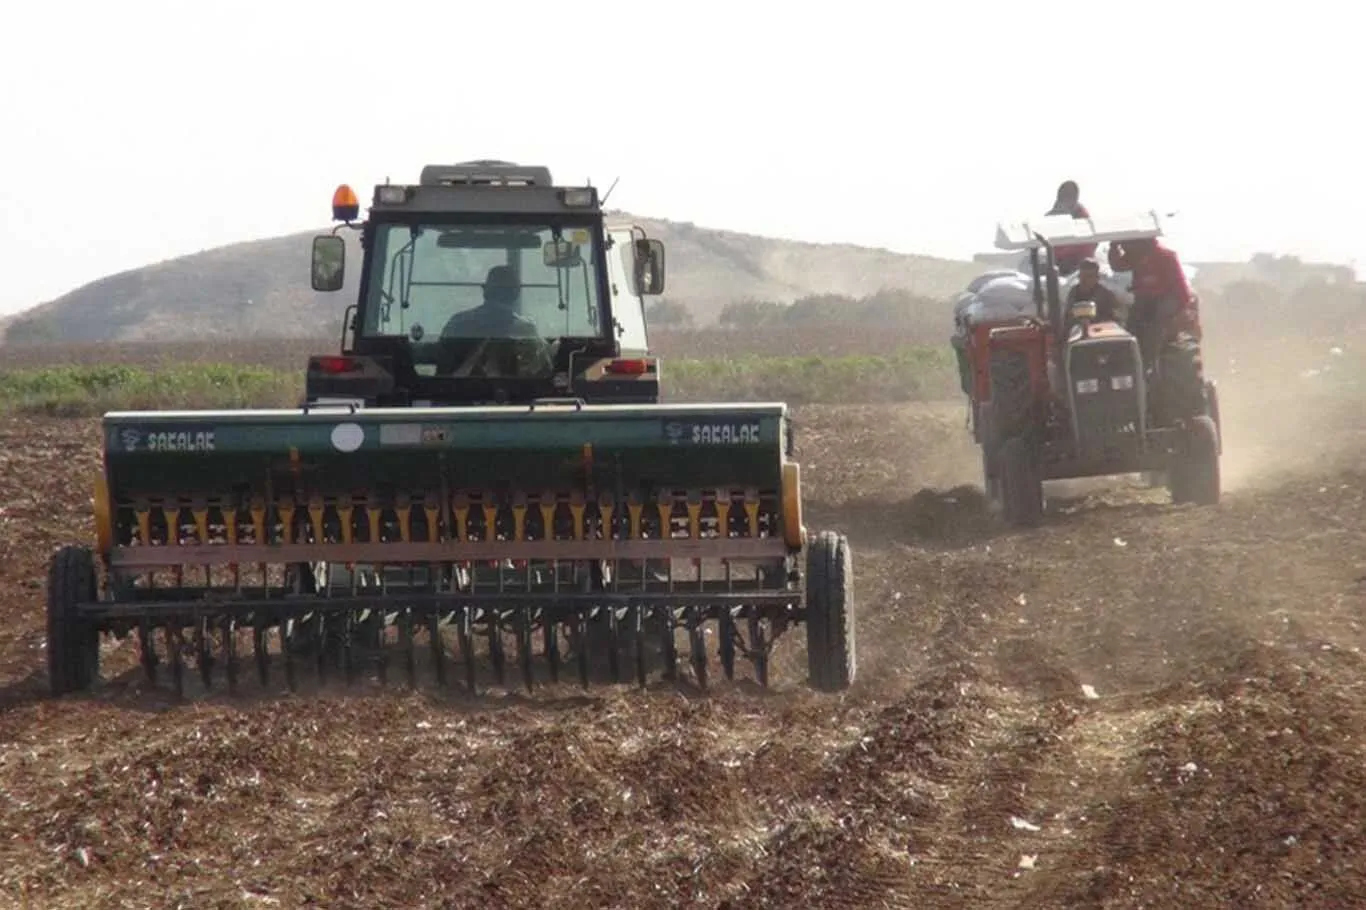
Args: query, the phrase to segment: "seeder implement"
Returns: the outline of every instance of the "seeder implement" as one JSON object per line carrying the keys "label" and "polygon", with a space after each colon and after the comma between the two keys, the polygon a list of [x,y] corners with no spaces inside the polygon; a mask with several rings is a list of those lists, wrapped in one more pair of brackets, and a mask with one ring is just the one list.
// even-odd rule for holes
{"label": "seeder implement", "polygon": [[500,684],[514,667],[529,688],[543,666],[551,681],[572,673],[587,685],[598,669],[645,684],[656,666],[675,679],[685,661],[699,686],[708,684],[708,632],[727,678],[743,657],[766,684],[774,641],[794,624],[806,624],[810,683],[826,692],[846,689],[855,673],[851,562],[847,541],[830,531],[809,537],[802,523],[800,481],[785,404],[660,404],[661,363],[650,349],[643,300],[664,289],[664,247],[636,226],[609,227],[593,186],[555,186],[545,167],[478,161],[425,167],[417,184],[377,186],[366,221],[350,186],[338,186],[331,209],[340,226],[312,241],[312,288],[327,293],[345,284],[344,227],[362,233],[358,298],[345,312],[341,352],[310,357],[300,409],[113,413],[104,417],[104,463],[95,493],[96,546],[66,546],[54,556],[49,573],[48,646],[51,685],[57,694],[90,688],[99,677],[100,639],[136,636],[150,678],[166,663],[177,692],[183,687],[187,654],[208,686],[219,664],[230,689],[251,669],[263,684],[295,686],[305,669],[322,676],[424,676],[476,690],[485,664]]}
{"label": "seeder implement", "polygon": [[849,550],[843,539],[827,533],[808,541],[802,526],[798,466],[786,456],[787,418],[785,405],[591,405],[554,403],[529,406],[114,413],[105,416],[105,465],[96,490],[97,548],[66,547],[53,558],[49,583],[49,650],[52,687],[57,693],[87,689],[98,676],[100,636],[136,637],[149,680],[166,664],[174,690],[182,692],[188,658],[208,688],[221,667],[223,685],[235,691],[245,675],[294,688],[305,672],[322,679],[399,676],[416,686],[419,672],[476,692],[484,663],[501,686],[511,670],[525,687],[574,675],[585,685],[601,671],[645,685],[656,666],[671,680],[685,659],[698,686],[708,683],[707,629],[728,679],[738,656],[751,662],[757,682],[767,685],[772,644],[790,625],[806,623],[812,685],[841,690],[853,677]]}

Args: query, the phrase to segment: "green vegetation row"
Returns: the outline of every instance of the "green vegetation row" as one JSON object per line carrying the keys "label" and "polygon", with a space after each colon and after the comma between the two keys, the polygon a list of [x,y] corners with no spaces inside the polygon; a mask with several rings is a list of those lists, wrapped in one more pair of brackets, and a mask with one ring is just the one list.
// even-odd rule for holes
{"label": "green vegetation row", "polygon": [[[201,363],[179,363],[148,367],[121,364],[45,367],[0,371],[0,413],[73,417],[95,416],[109,410],[296,407],[303,393],[303,373],[253,365]],[[665,360],[663,367],[666,399],[676,401],[727,400],[783,400],[793,404],[849,402],[872,403],[945,399],[959,394],[952,351],[946,348],[909,348],[888,356],[795,356]]]}

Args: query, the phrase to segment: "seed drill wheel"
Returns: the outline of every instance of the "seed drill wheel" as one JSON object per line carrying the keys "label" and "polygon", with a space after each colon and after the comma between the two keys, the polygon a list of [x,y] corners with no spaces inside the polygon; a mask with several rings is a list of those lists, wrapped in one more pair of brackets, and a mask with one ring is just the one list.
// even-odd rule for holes
{"label": "seed drill wheel", "polygon": [[79,614],[79,604],[96,600],[97,586],[95,562],[92,549],[82,546],[64,546],[54,555],[49,566],[47,594],[47,646],[50,689],[55,696],[90,689],[99,674],[99,631]]}
{"label": "seed drill wheel", "polygon": [[846,690],[854,681],[856,668],[852,554],[846,538],[836,532],[823,531],[808,543],[806,580],[807,642],[810,684],[822,692],[836,692]]}
{"label": "seed drill wheel", "polygon": [[1173,460],[1169,475],[1169,489],[1174,503],[1190,502],[1200,505],[1217,505],[1221,495],[1221,480],[1218,430],[1213,417],[1202,415],[1192,420],[1188,431],[1187,448]]}

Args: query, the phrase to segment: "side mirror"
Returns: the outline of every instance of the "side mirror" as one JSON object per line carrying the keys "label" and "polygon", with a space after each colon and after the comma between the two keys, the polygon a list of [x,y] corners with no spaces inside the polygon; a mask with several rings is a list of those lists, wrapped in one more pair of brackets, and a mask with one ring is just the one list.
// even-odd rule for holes
{"label": "side mirror", "polygon": [[543,264],[550,268],[564,269],[577,267],[583,264],[581,250],[578,245],[566,240],[551,240],[543,245]]}
{"label": "side mirror", "polygon": [[344,283],[345,249],[345,242],[342,237],[335,235],[320,235],[313,238],[311,272],[313,290],[321,292],[333,292],[341,289]]}
{"label": "side mirror", "polygon": [[635,280],[641,296],[660,295],[665,287],[665,253],[662,241],[652,238],[635,240]]}

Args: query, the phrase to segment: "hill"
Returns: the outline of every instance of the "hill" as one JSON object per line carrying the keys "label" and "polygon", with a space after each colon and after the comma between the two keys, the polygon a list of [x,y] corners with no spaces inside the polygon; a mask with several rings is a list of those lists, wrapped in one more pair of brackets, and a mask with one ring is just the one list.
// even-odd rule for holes
{"label": "hill", "polygon": [[[342,310],[355,299],[361,250],[354,234],[347,234],[349,267],[346,288],[339,294],[314,294],[307,283],[311,231],[216,248],[108,276],[12,318],[4,337],[9,342],[44,341],[84,342],[265,337],[316,337],[340,331]],[[669,263],[668,300],[685,305],[698,323],[712,322],[725,305],[748,298],[786,302],[808,295],[835,294],[860,297],[891,286],[929,297],[945,297],[959,290],[980,269],[971,263],[842,244],[817,244],[771,238],[616,212],[613,218],[633,221],[666,243]]]}

